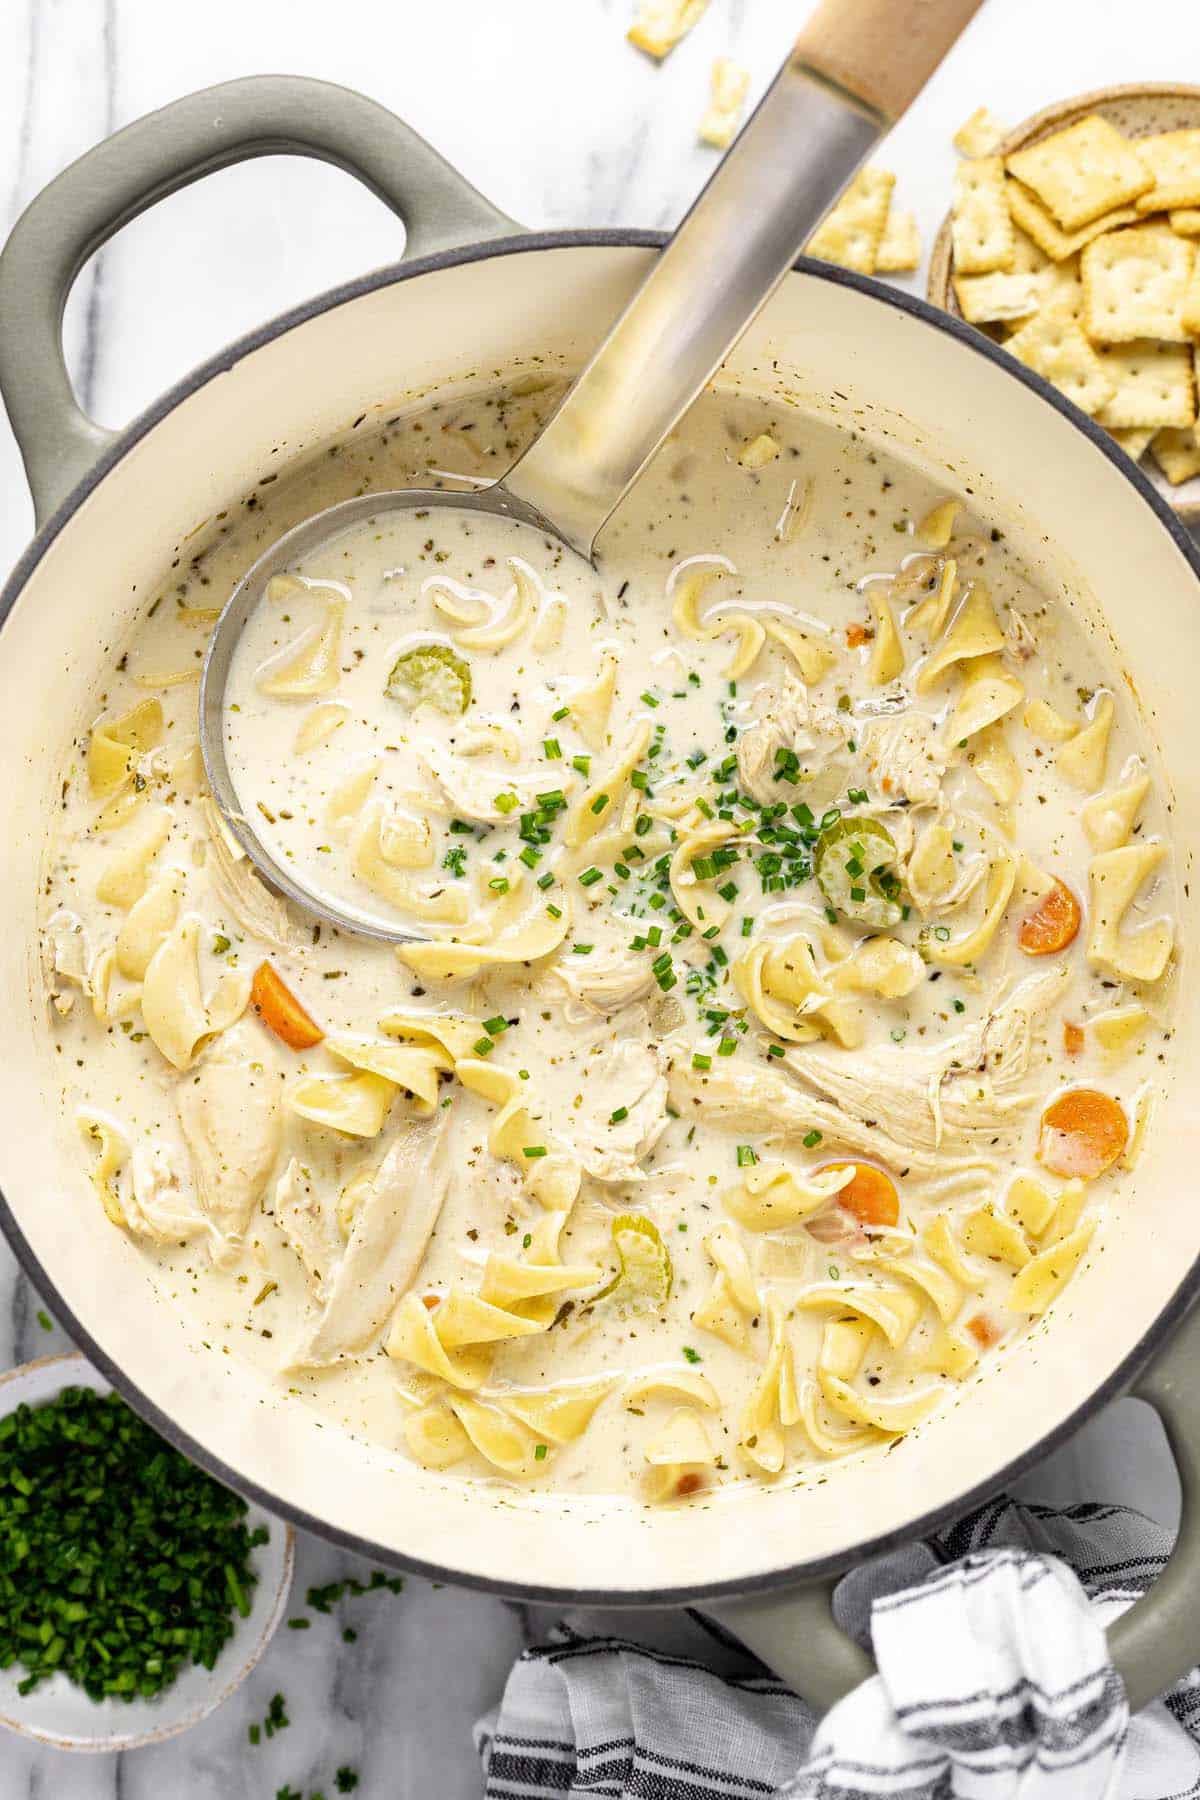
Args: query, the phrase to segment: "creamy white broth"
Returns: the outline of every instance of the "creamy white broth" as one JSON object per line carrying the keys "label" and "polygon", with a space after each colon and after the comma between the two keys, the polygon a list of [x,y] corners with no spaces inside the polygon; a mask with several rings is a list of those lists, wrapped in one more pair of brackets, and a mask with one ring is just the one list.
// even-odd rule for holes
{"label": "creamy white broth", "polygon": [[[1119,1101],[1132,1132],[1145,1112],[1169,1033],[1164,979],[1134,980],[1089,955],[1087,791],[1051,733],[1079,744],[1111,696],[1114,721],[1095,789],[1122,794],[1154,763],[1123,685],[1066,605],[1043,594],[1001,536],[961,506],[946,549],[930,549],[917,529],[946,494],[863,444],[759,401],[719,393],[700,402],[605,533],[596,573],[531,532],[454,514],[384,515],[311,556],[258,606],[232,672],[229,752],[241,799],[276,852],[339,898],[399,917],[393,875],[435,913],[452,890],[466,919],[421,921],[435,937],[501,943],[556,908],[563,943],[538,959],[445,977],[386,948],[232,901],[194,770],[195,685],[161,687],[161,741],[134,755],[136,782],[108,797],[88,786],[85,723],[48,869],[47,913],[65,1106],[116,1128],[107,1200],[167,1292],[201,1319],[209,1342],[278,1370],[281,1384],[340,1424],[473,1477],[567,1488],[648,1491],[646,1449],[668,1457],[662,1493],[776,1476],[802,1479],[838,1448],[889,1442],[852,1410],[925,1404],[1038,1317],[1008,1305],[1021,1265],[1100,1222],[1121,1167],[1078,1186],[1038,1165],[1039,1115],[1060,1089],[1094,1088]],[[350,491],[504,466],[551,394],[428,409],[269,487],[169,582],[96,702],[109,722],[156,693],[143,683],[199,668],[205,620],[256,555],[295,520]],[[356,1198],[394,1148],[417,1158],[402,1178],[427,1206],[446,1188],[428,1243],[404,1276],[435,1332],[452,1296],[488,1292],[488,1256],[577,1273],[575,1281],[507,1310],[529,1329],[484,1354],[458,1330],[446,1380],[431,1346],[394,1327],[398,1287],[364,1342],[320,1369],[302,1358],[346,1349],[316,1324],[343,1261]],[[142,874],[164,910],[145,927],[156,955],[190,917],[208,1023],[236,1007],[249,973],[266,958],[327,1036],[309,1050],[288,1049],[247,1010],[177,1073],[155,1037],[178,1049],[178,1020],[158,1021],[161,967],[106,984],[114,942],[135,970],[129,907],[96,898],[105,871],[161,817],[170,827]],[[1004,802],[979,779],[980,743],[944,738],[965,685],[960,672],[915,691],[948,636],[913,620],[951,555],[959,566],[949,632],[981,576],[1004,643],[967,673],[1024,689],[1000,724],[1020,785]],[[892,832],[896,917],[882,932],[834,910],[810,872],[820,825],[834,814]],[[895,1231],[870,1230],[829,1197],[780,1231],[745,1187],[784,1163],[803,1191],[824,1165],[853,1158],[886,1171],[899,1199]],[[433,1116],[329,1049],[404,1046],[379,1025],[393,1012],[467,1016],[473,1028],[434,1072]],[[836,985],[815,1013],[754,992],[746,957],[810,945],[824,987],[883,937],[893,945],[882,994]],[[797,656],[771,635],[729,689],[744,629],[698,639],[671,621],[681,588],[708,557],[724,557],[696,611],[792,626],[828,665],[800,691]],[[433,640],[468,663],[473,695],[461,718],[384,692],[398,654]],[[739,856],[687,895],[708,912],[688,930],[660,861],[726,814]],[[259,686],[327,616],[331,598],[345,605],[330,691],[278,698]],[[618,807],[622,842],[563,843],[584,794],[595,795],[644,725],[649,741]],[[1083,903],[1084,926],[1064,953],[1029,958],[1017,941],[1049,875]],[[613,1221],[644,1220],[622,1243],[673,1272],[666,1304],[596,1297],[618,1272]],[[943,822],[951,892],[923,913],[910,892],[908,842]],[[527,564],[531,620],[496,651],[466,647],[476,613],[509,606],[515,555]],[[991,869],[1010,862],[1014,882],[994,938],[966,968],[946,962],[995,899]],[[568,706],[601,670],[606,650],[617,667],[610,713],[585,736]],[[504,1106],[478,1068],[510,1072],[526,1111],[510,1151],[488,1144]],[[1172,916],[1170,863],[1149,870],[1123,931]],[[1153,779],[1126,826],[1133,850],[1166,836],[1165,809]],[[892,608],[904,667],[895,680],[872,680],[881,620],[871,596]],[[613,1377],[587,1422],[522,1393],[570,1384],[584,1402]],[[365,1096],[356,1136],[315,1118],[355,1080]],[[364,832],[383,826],[385,894],[354,871]],[[629,1388],[655,1368],[711,1381],[713,1396]],[[317,707],[346,709],[332,735],[297,755],[296,734]],[[993,1056],[994,1089],[972,1110],[967,1060]],[[561,640],[535,649],[537,618],[561,594]],[[964,1066],[940,1069],[943,1142],[925,1096],[946,1047]],[[918,755],[880,735],[920,715]],[[851,1412],[839,1411],[836,1359],[853,1357]],[[755,470],[738,460],[765,433],[779,451]],[[368,1250],[385,1277],[401,1222]],[[777,1387],[780,1344],[794,1361],[795,1394]],[[97,814],[125,802],[129,819],[98,833]],[[214,1155],[229,1179],[205,1184],[203,1159]],[[925,1289],[896,1272],[896,1257],[927,1274]],[[466,625],[435,605],[439,591],[467,611]],[[80,1140],[93,1168],[104,1137]]]}

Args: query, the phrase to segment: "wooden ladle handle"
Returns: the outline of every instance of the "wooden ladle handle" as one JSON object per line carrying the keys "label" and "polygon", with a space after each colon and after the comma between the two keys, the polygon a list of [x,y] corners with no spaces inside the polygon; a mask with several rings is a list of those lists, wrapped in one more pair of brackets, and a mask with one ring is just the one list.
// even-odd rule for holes
{"label": "wooden ladle handle", "polygon": [[902,116],[982,4],[982,0],[822,0],[798,37],[794,53],[810,73],[817,74],[891,122]]}

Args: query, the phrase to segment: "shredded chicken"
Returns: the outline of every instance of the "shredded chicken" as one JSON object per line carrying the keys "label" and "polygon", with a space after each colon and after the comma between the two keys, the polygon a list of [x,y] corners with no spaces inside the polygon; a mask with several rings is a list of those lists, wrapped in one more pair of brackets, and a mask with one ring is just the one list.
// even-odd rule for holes
{"label": "shredded chicken", "polygon": [[341,1255],[342,1243],[335,1220],[323,1200],[320,1190],[297,1157],[292,1157],[276,1184],[272,1201],[275,1217],[289,1244],[299,1259],[318,1298],[323,1297],[332,1271]]}
{"label": "shredded chicken", "polygon": [[[846,735],[836,713],[819,702],[811,702],[804,684],[789,677],[781,689],[765,686],[758,691],[754,721],[739,738],[736,750],[740,787],[761,805],[797,797],[822,776],[830,763],[846,750]],[[794,752],[800,769],[790,781],[780,781],[778,754],[781,750]]]}
{"label": "shredded chicken", "polygon": [[869,770],[881,792],[893,802],[901,798],[915,805],[936,805],[940,797],[940,787],[947,768],[947,754],[940,742],[935,721],[920,711],[911,710],[872,721],[867,731],[866,746]]}
{"label": "shredded chicken", "polygon": [[1028,617],[1016,608],[1010,605],[1005,634],[1009,651],[1019,662],[1028,662],[1036,653],[1038,646],[1038,635]]}
{"label": "shredded chicken", "polygon": [[654,984],[648,957],[617,949],[604,954],[574,959],[572,966],[563,966],[555,974],[571,996],[594,1013],[610,1014],[646,996]]}
{"label": "shredded chicken", "polygon": [[510,815],[496,804],[497,796],[511,794],[516,796],[519,806],[526,811],[533,803],[535,790],[544,779],[535,772],[517,776],[507,768],[501,771],[448,752],[425,749],[421,755],[422,763],[440,791],[448,809],[455,817],[478,822],[497,823]]}
{"label": "shredded chicken", "polygon": [[206,797],[202,803],[209,848],[208,867],[217,899],[248,934],[280,952],[296,953],[306,941],[293,922],[285,903],[265,886],[225,827],[218,809],[211,798]]}
{"label": "shredded chicken", "polygon": [[453,1164],[444,1151],[447,1112],[440,1108],[430,1121],[408,1120],[398,1129],[370,1185],[355,1208],[349,1241],[334,1273],[326,1282],[322,1309],[290,1356],[290,1366],[327,1366],[363,1348],[377,1334],[416,1277],[448,1191]]}
{"label": "shredded chicken", "polygon": [[75,996],[65,990],[73,986],[87,992],[89,987],[87,971],[91,960],[87,937],[79,916],[68,909],[58,909],[46,923],[43,936],[43,950],[47,972],[47,986],[51,1003],[59,1014],[65,1016],[73,1010]]}
{"label": "shredded chicken", "polygon": [[219,1036],[201,1060],[176,1086],[176,1105],[182,1130],[191,1154],[198,1200],[214,1231],[213,1261],[223,1261],[235,1253],[254,1209],[262,1195],[279,1149],[281,1122],[278,1070],[270,1063],[264,1035],[246,1020]]}
{"label": "shredded chicken", "polygon": [[128,1229],[134,1235],[160,1243],[181,1242],[211,1229],[193,1194],[183,1185],[180,1172],[169,1150],[163,1145],[139,1144],[132,1152],[129,1184],[121,1198],[121,1205]]}
{"label": "shredded chicken", "polygon": [[670,1102],[684,1120],[704,1118],[786,1142],[819,1131],[824,1145],[843,1145],[897,1169],[930,1174],[955,1164],[946,1158],[901,1142],[872,1117],[866,1121],[799,1088],[791,1078],[767,1068],[737,1067],[734,1058],[702,1074],[692,1068],[690,1047],[681,1052],[670,1068],[668,1085]]}
{"label": "shredded chicken", "polygon": [[1066,970],[1058,969],[1029,977],[1004,1003],[943,1044],[924,1051],[883,1046],[851,1057],[838,1057],[822,1050],[792,1050],[782,1059],[792,1073],[829,1100],[843,1118],[882,1129],[901,1148],[905,1160],[915,1167],[915,1154],[938,1151],[987,1151],[1005,1143],[1034,1097],[1018,1088],[1029,1067],[1035,1020],[1058,1001],[1070,976]]}
{"label": "shredded chicken", "polygon": [[588,1068],[584,1106],[574,1115],[572,1125],[573,1149],[584,1170],[600,1182],[638,1181],[646,1177],[641,1165],[670,1122],[665,1110],[667,1091],[663,1053],[657,1045],[619,1040]]}
{"label": "shredded chicken", "polygon": [[47,922],[44,931],[45,946],[51,972],[81,987],[86,986],[87,977],[86,972],[90,957],[82,921],[76,913],[64,908],[56,911]]}

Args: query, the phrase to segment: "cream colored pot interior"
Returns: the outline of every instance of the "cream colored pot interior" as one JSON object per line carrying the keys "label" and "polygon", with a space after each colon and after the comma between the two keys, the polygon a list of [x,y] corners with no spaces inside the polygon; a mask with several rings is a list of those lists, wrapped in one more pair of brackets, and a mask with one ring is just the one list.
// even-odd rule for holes
{"label": "cream colored pot interior", "polygon": [[[957,1501],[1070,1416],[1135,1348],[1200,1251],[1200,1212],[1191,1199],[1200,1129],[1186,1083],[1177,1079],[1151,1130],[1136,1177],[1120,1188],[1102,1246],[1043,1324],[890,1454],[835,1467],[803,1489],[759,1490],[708,1504],[653,1513],[628,1499],[524,1497],[431,1474],[339,1433],[238,1362],[207,1352],[153,1288],[139,1256],[107,1223],[59,1116],[53,1051],[43,1021],[33,925],[45,826],[70,731],[89,710],[102,667],[183,539],[287,458],[339,433],[356,417],[431,385],[479,386],[539,352],[574,360],[595,341],[643,270],[646,250],[574,246],[498,256],[438,270],[353,299],[265,344],[175,407],[103,480],[48,549],[7,622],[0,645],[0,726],[3,748],[0,837],[8,848],[0,979],[5,1030],[5,1080],[0,1086],[0,1186],[50,1283],[105,1356],[190,1439],[244,1481],[336,1530],[460,1575],[506,1586],[605,1590],[630,1594],[742,1580],[842,1553]],[[975,495],[975,505],[1020,540],[1054,584],[1106,615],[1174,785],[1176,831],[1184,847],[1200,840],[1200,713],[1192,673],[1200,664],[1200,592],[1183,556],[1124,474],[1050,405],[967,345],[851,288],[795,273],[741,346],[730,374],[879,440]],[[1200,1053],[1187,957],[1175,1063],[1185,1070]],[[1186,947],[1200,929],[1191,897],[1180,930]]]}

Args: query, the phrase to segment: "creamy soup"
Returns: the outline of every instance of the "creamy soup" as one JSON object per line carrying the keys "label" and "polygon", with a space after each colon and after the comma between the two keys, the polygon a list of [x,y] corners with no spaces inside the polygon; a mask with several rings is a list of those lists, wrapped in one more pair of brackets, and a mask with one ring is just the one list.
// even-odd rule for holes
{"label": "creamy soup", "polygon": [[297,519],[355,491],[490,479],[531,435],[557,390],[530,382],[404,416],[263,487],[172,570],[80,727],[45,879],[48,988],[67,1108],[103,1207],[214,1350],[251,1358],[326,1419],[457,1477],[674,1500],[729,1483],[801,1479],[836,1457],[886,1448],[1042,1315],[1102,1238],[1108,1200],[1135,1160],[1165,1056],[1174,908],[1165,801],[1139,716],[1105,651],[961,493],[941,490],[864,443],[756,398],[715,392],[699,402],[606,530],[596,571],[532,530],[462,513],[388,514],[346,531],[264,586],[237,652],[228,688],[227,752],[243,810],[277,859],[341,906],[414,931],[397,947],[319,926],[259,881],[207,798],[196,745],[196,677],[214,615],[248,565]]}

